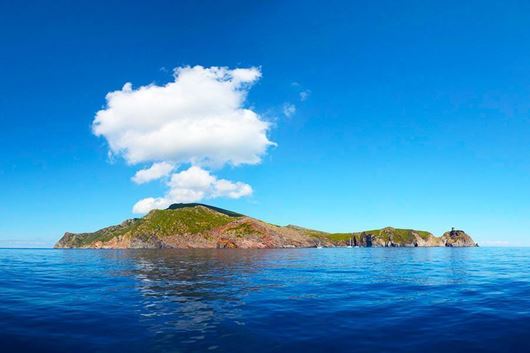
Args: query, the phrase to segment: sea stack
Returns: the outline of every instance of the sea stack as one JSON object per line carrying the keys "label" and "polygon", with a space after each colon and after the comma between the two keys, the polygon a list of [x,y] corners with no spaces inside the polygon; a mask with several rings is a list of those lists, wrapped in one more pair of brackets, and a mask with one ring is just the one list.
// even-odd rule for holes
{"label": "sea stack", "polygon": [[478,246],[470,236],[462,230],[455,230],[453,227],[452,230],[444,233],[441,238],[446,247],[473,247]]}

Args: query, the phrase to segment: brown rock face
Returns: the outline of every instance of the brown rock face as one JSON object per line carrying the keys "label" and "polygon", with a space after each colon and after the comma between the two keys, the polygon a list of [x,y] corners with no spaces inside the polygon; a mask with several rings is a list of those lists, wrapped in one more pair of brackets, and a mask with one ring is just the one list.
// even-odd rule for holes
{"label": "brown rock face", "polygon": [[447,232],[442,235],[441,239],[444,245],[448,247],[473,247],[478,246],[470,236],[461,230],[456,230],[452,230]]}
{"label": "brown rock face", "polygon": [[91,233],[66,233],[56,244],[55,248],[107,248],[118,249],[141,248],[245,248],[250,249],[315,247],[319,245],[324,247],[347,246],[372,247],[421,247],[442,246],[455,247],[476,246],[475,242],[465,232],[458,230],[447,232],[441,237],[436,237],[429,232],[410,229],[386,228],[354,233],[328,233],[296,226],[279,226],[268,223],[230,211],[206,205],[196,204],[176,204],[165,210],[154,210],[142,218],[130,219],[118,225],[107,227]]}

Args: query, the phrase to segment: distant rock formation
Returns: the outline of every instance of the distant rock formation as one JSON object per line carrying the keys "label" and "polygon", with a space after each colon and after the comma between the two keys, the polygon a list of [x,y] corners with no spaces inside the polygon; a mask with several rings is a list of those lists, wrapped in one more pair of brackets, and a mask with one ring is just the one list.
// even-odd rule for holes
{"label": "distant rock formation", "polygon": [[441,239],[446,247],[471,247],[478,246],[470,236],[461,230],[456,230],[452,229],[452,230],[447,232],[442,235]]}
{"label": "distant rock formation", "polygon": [[359,246],[374,247],[430,247],[443,246],[443,243],[441,239],[428,232],[409,229],[398,229],[390,227],[387,227],[382,229],[362,232],[353,234],[355,241]]}
{"label": "distant rock formation", "polygon": [[319,244],[325,247],[345,246],[349,245],[364,247],[420,247],[439,246],[464,247],[477,245],[464,231],[453,231],[445,233],[442,237],[436,237],[429,232],[410,229],[398,229],[389,227],[381,229],[354,233],[329,233],[291,225],[287,226],[279,226],[268,223],[227,210],[203,204],[175,204],[164,210],[153,210],[143,217],[127,220],[118,225],[105,228],[92,233],[65,233],[55,246],[57,248],[223,248],[277,248],[314,247]]}

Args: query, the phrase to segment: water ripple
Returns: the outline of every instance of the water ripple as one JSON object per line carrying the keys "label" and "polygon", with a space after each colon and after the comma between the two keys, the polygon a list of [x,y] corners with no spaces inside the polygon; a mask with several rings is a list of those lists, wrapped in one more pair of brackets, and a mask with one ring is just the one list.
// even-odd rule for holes
{"label": "water ripple", "polygon": [[0,250],[0,338],[5,352],[199,352],[281,352],[292,351],[315,352],[525,352],[530,350],[525,337],[530,330],[530,249],[506,248],[434,249],[360,249],[212,250],[130,250],[126,251],[58,250]]}

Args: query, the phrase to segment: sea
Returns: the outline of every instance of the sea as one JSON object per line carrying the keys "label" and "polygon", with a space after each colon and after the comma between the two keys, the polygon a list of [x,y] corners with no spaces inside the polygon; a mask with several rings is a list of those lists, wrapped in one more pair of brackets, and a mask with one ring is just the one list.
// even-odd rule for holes
{"label": "sea", "polygon": [[0,249],[0,352],[14,352],[251,352],[507,352],[530,352],[530,248],[317,248],[307,249],[244,250],[240,249],[184,250],[94,250]]}

